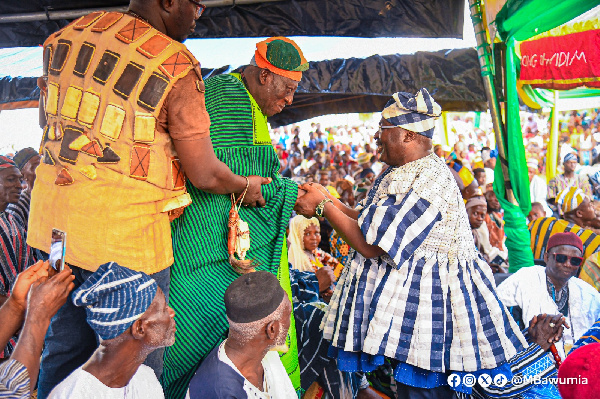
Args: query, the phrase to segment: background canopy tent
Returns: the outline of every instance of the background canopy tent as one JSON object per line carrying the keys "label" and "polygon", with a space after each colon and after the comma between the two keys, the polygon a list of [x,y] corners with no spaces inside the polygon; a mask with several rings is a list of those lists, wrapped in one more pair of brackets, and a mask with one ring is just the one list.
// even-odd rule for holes
{"label": "background canopy tent", "polygon": [[[561,25],[516,44],[514,48],[520,59],[518,88],[520,96],[527,105],[533,108],[552,107],[554,116],[560,110],[578,109],[574,105],[582,102],[575,99],[587,98],[586,104],[598,106],[600,102],[600,45],[600,6],[597,6]],[[558,120],[555,116],[552,121],[552,127],[547,159],[547,179],[555,177],[558,160]]]}
{"label": "background canopy tent", "polygon": [[[254,37],[282,35],[382,37],[462,38],[464,18],[464,0],[432,0],[426,1],[400,0],[203,0],[208,7],[203,17],[198,20],[193,38]],[[401,56],[377,56],[364,59],[332,60],[311,63],[311,68],[305,75],[296,94],[294,105],[272,119],[273,125],[287,124],[323,114],[380,111],[392,93],[399,91],[415,92],[422,87],[427,87],[447,110],[484,110],[485,104],[474,50],[450,51]],[[129,0],[22,0],[0,3],[0,47],[41,45],[47,36],[61,28],[74,19],[95,9],[126,10]],[[33,78],[20,79],[4,78],[0,81],[0,110],[35,106],[39,95]]]}
{"label": "background canopy tent", "polygon": [[[543,40],[521,46],[521,50],[529,51],[528,46],[535,51],[549,52],[544,58],[553,61],[531,64],[533,52],[524,59],[519,59],[518,44],[540,34],[539,39],[552,37],[547,32],[587,12],[600,4],[600,0],[489,0],[485,4],[487,21],[494,22],[488,31],[489,36],[493,38],[497,35],[506,44],[505,61],[505,65],[496,65],[495,74],[505,76],[504,96],[506,101],[505,127],[501,145],[505,147],[505,158],[497,163],[494,188],[505,211],[505,229],[509,254],[510,272],[516,271],[520,267],[533,265],[533,256],[530,248],[521,244],[530,240],[525,218],[531,207],[528,175],[523,144],[519,111],[518,78],[521,71],[521,77],[529,79],[529,83],[540,84],[548,83],[554,88],[563,84],[557,80],[572,78],[562,73],[567,71],[561,68],[563,61],[557,61],[562,55],[554,56],[550,54],[552,46],[560,52],[569,48],[572,56],[576,46],[582,43],[581,39],[572,35],[573,42],[569,43],[559,42],[555,39]],[[557,161],[551,151],[556,149],[552,136],[547,159]],[[510,186],[506,186],[501,164],[508,166],[507,175]],[[553,62],[559,67],[553,72],[542,72],[541,68],[550,67]],[[578,63],[579,76],[588,72]],[[514,194],[514,201],[509,200],[506,195],[509,190]],[[574,61],[582,58],[579,51]],[[470,0],[479,6],[480,0]],[[520,92],[525,92],[531,88],[523,88]],[[527,70],[530,66],[537,70]],[[568,64],[573,64],[570,57]]]}
{"label": "background canopy tent", "polygon": [[[196,29],[191,38],[204,38],[286,36],[343,36],[366,37],[429,37],[462,38],[464,0],[430,0],[424,1],[402,0],[204,0],[208,8],[202,18],[197,21]],[[0,1],[0,47],[23,47],[41,45],[47,36],[68,24],[72,20],[97,9],[126,10],[129,0],[32,0]]]}
{"label": "background canopy tent", "polygon": [[[326,114],[381,111],[393,93],[403,91],[414,93],[422,87],[426,86],[445,111],[485,111],[487,107],[475,49],[459,49],[455,50],[432,52],[418,52],[413,55],[374,56],[364,59],[337,59],[310,63],[310,68],[304,73],[292,105],[285,108],[283,112],[268,119],[273,126],[286,125],[313,117]],[[36,107],[39,94],[35,78],[6,78],[0,79],[0,109],[11,109],[19,107]],[[217,70],[203,69],[203,76],[207,77],[226,72],[228,68],[224,67]]]}
{"label": "background canopy tent", "polygon": [[520,72],[519,79],[522,84],[527,84],[534,88],[559,89],[568,89],[583,86],[600,88],[600,7],[596,7],[588,12],[560,26],[524,41],[518,44],[517,50],[520,55]]}

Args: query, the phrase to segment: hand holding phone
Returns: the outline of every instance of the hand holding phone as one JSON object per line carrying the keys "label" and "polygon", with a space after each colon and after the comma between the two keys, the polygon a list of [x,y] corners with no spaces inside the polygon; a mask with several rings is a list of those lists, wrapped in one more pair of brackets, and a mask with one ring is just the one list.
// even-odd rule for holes
{"label": "hand holding phone", "polygon": [[58,229],[53,229],[52,232],[50,252],[49,260],[50,264],[55,270],[60,271],[64,270],[65,266],[66,244],[66,233]]}

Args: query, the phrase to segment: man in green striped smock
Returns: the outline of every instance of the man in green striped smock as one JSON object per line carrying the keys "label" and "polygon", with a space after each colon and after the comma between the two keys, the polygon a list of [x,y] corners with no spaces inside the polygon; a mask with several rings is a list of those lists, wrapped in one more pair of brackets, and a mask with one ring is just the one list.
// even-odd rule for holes
{"label": "man in green striped smock", "polygon": [[[297,45],[292,40],[282,37],[274,37],[258,43],[251,65],[244,67],[241,72],[216,76],[206,80],[206,107],[211,119],[210,135],[215,154],[236,173],[242,175],[258,175],[272,179],[271,183],[261,187],[266,206],[240,209],[240,218],[250,224],[251,246],[246,258],[258,261],[257,270],[269,271],[277,276],[282,286],[291,297],[285,233],[298,193],[297,184],[279,174],[280,163],[272,146],[266,118],[281,112],[284,107],[291,104],[303,71],[309,67]],[[164,372],[161,379],[167,399],[184,397],[191,379],[202,361],[212,349],[226,338],[228,325],[225,314],[224,291],[239,276],[228,262],[227,242],[228,216],[231,205],[230,196],[211,194],[198,189],[188,182],[187,187],[193,202],[172,225],[173,246],[175,261],[171,269],[170,305],[175,311],[177,326],[176,343],[165,352]],[[281,359],[296,389],[301,388],[293,315],[287,342],[290,349]]]}

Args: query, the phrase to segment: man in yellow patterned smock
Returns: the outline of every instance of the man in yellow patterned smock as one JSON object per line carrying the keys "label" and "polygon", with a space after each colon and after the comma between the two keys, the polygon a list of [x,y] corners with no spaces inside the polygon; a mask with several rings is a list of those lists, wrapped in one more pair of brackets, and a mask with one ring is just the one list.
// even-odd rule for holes
{"label": "man in yellow patterned smock", "polygon": [[[249,186],[244,202],[249,205],[265,204],[259,188],[270,180],[257,176],[238,176],[215,156],[209,135],[210,121],[205,108],[203,83],[198,62],[182,43],[192,31],[204,8],[199,2],[187,0],[131,0],[129,13],[95,12],[80,18],[48,38],[44,44],[44,76],[38,80],[42,93],[40,104],[44,133],[40,150],[43,160],[37,171],[37,178],[31,202],[29,246],[49,252],[53,227],[67,233],[66,261],[73,270],[76,286],[80,285],[102,264],[113,261],[134,270],[143,271],[155,279],[166,296],[169,291],[169,268],[173,262],[170,220],[180,215],[191,200],[186,191],[184,170],[192,183],[206,191],[220,194],[241,193]],[[89,358],[97,346],[96,335],[86,323],[85,310],[67,302],[53,319],[46,337],[39,382],[39,398],[45,398],[56,385]],[[162,352],[156,352],[146,361],[160,377],[162,370]]]}

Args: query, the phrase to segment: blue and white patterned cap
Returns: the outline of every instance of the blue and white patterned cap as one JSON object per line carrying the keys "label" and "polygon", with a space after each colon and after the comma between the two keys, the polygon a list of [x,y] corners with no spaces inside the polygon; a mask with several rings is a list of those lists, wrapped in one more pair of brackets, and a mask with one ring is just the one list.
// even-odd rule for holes
{"label": "blue and white patterned cap", "polygon": [[406,92],[400,92],[393,94],[392,99],[389,100],[382,112],[382,117],[392,124],[417,133],[429,138],[433,137],[435,125],[435,121],[441,114],[441,108],[430,95],[427,89],[423,88],[414,95]]}
{"label": "blue and white patterned cap", "polygon": [[77,306],[86,307],[87,321],[93,330],[104,340],[114,339],[128,329],[135,321],[141,317],[151,304],[156,294],[158,287],[154,279],[142,272],[132,270],[121,266],[114,262],[101,265],[73,294],[73,303]]}
{"label": "blue and white patterned cap", "polygon": [[579,162],[579,158],[576,154],[572,153],[567,153],[564,158],[563,163],[565,163],[569,161],[574,161]]}

